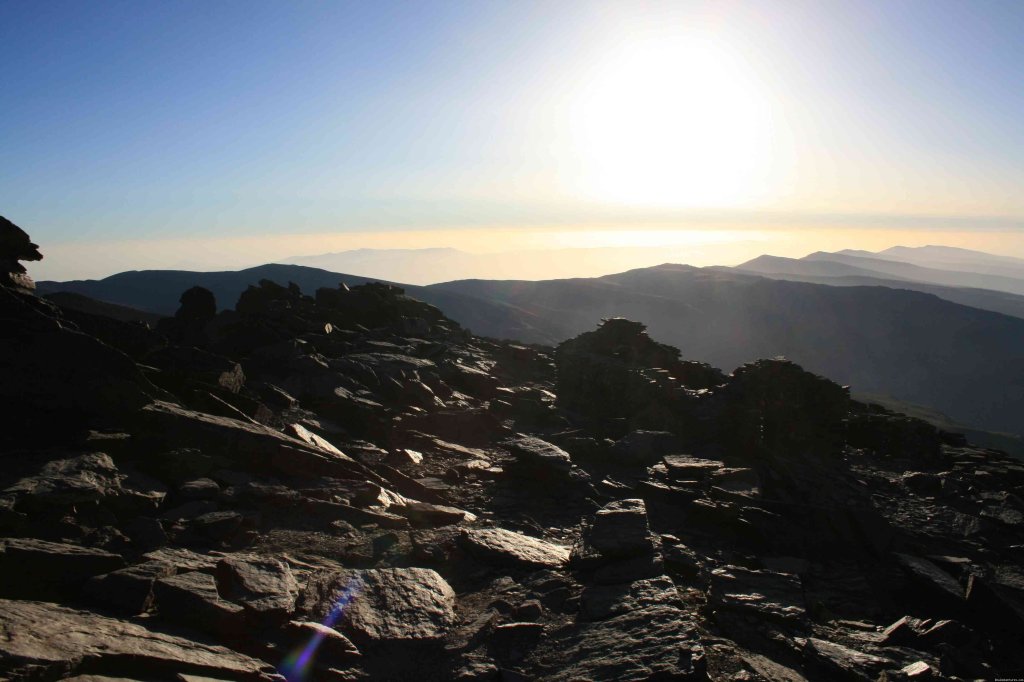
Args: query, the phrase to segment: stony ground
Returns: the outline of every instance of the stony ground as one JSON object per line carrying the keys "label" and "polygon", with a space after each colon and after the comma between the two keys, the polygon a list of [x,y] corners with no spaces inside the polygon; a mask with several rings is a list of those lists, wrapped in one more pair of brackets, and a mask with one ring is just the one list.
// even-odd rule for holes
{"label": "stony ground", "polygon": [[[0,451],[0,678],[16,680],[763,680],[991,679],[1024,671],[1024,464],[908,418],[849,400],[847,390],[782,360],[756,362],[725,375],[649,338],[640,324],[616,319],[553,350],[475,338],[436,310],[384,285],[304,293],[267,282],[246,291],[234,311],[220,312],[208,291],[186,291],[178,316],[152,329],[51,305],[33,295],[26,275],[0,286],[0,368],[5,419]],[[6,259],[25,258],[23,244]]]}

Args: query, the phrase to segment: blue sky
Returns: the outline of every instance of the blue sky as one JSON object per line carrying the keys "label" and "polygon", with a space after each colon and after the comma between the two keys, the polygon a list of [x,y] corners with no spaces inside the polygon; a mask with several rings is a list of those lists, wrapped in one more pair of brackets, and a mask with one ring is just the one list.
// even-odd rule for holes
{"label": "blue sky", "polygon": [[0,4],[0,151],[0,211],[44,244],[236,237],[253,239],[291,234],[393,234],[546,228],[675,229],[865,225],[873,229],[1000,230],[1013,238],[1024,223],[1024,2],[516,2],[305,2],[8,2]]}

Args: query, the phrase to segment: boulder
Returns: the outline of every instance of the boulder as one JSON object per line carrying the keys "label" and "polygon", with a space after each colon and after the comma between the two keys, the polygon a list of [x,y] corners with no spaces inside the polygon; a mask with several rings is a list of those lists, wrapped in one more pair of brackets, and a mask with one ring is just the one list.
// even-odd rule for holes
{"label": "boulder", "polygon": [[784,359],[765,359],[744,365],[735,370],[722,395],[726,405],[721,421],[722,436],[735,454],[746,456],[761,449],[782,453],[820,451],[836,451],[845,443],[846,421],[851,405],[849,390],[827,379],[803,370],[799,365]]}
{"label": "boulder", "polygon": [[568,548],[543,540],[500,528],[464,530],[461,539],[468,552],[479,560],[493,565],[514,568],[559,568],[567,563],[570,553]]}
{"label": "boulder", "polygon": [[226,557],[218,562],[216,568],[216,580],[218,593],[245,608],[249,615],[260,622],[284,621],[292,614],[298,593],[298,585],[288,565],[276,559],[261,557],[246,558]]}
{"label": "boulder", "polygon": [[195,286],[183,292],[179,300],[180,306],[174,316],[179,319],[192,320],[209,320],[216,316],[217,306],[214,294],[206,288]]}
{"label": "boulder", "polygon": [[3,493],[15,498],[15,509],[32,514],[62,508],[99,503],[113,511],[134,514],[152,512],[163,502],[166,492],[159,482],[144,476],[121,472],[109,455],[101,453],[89,453],[57,459],[43,463],[36,474],[22,478],[6,489]]}
{"label": "boulder", "polygon": [[572,469],[572,463],[569,454],[560,448],[542,439],[517,433],[515,437],[506,440],[501,443],[516,459],[519,464],[530,472],[547,479],[564,477]]}
{"label": "boulder", "polygon": [[655,552],[655,543],[650,531],[645,502],[641,499],[629,499],[609,503],[597,511],[588,530],[585,535],[587,543],[604,558],[613,559],[649,554]]}
{"label": "boulder", "polygon": [[314,620],[328,624],[352,639],[359,647],[408,643],[439,643],[455,622],[455,592],[433,569],[415,568],[388,568],[382,569],[334,571],[315,574],[310,578],[300,597],[299,610]]}

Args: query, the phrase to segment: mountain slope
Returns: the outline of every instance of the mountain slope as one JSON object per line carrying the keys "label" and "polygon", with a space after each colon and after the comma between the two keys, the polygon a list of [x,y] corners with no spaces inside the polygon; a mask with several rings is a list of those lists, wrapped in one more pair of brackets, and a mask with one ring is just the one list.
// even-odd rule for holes
{"label": "mountain slope", "polygon": [[[123,272],[100,280],[81,280],[65,282],[42,281],[37,284],[39,294],[71,293],[86,296],[97,301],[126,306],[158,315],[173,315],[179,306],[179,299],[183,291],[194,286],[202,286],[213,292],[220,309],[232,309],[245,288],[267,278],[282,285],[295,282],[305,294],[313,294],[320,287],[336,288],[340,282],[353,286],[378,280],[296,265],[269,264],[238,271],[202,272],[170,270],[148,270]],[[441,308],[468,329],[503,327],[515,332],[512,336],[535,335],[546,339],[545,333],[536,330],[530,315],[502,303],[477,299],[457,292],[442,290],[428,290],[416,286],[395,284],[405,289],[409,295]]]}
{"label": "mountain slope", "polygon": [[[686,356],[728,369],[754,358],[782,355],[864,392],[880,393],[938,409],[965,424],[1021,434],[1020,415],[1024,409],[1024,358],[1019,350],[1024,339],[1024,320],[948,302],[933,295],[881,287],[833,287],[673,265],[665,265],[598,278],[529,282],[463,281],[431,286],[428,290],[442,289],[506,304],[530,314],[544,337],[568,338],[592,326],[599,318],[617,316],[647,320],[652,334],[682,349]],[[541,335],[518,333],[506,327],[482,327],[476,332],[528,341],[540,340]]]}
{"label": "mountain slope", "polygon": [[[878,277],[884,273],[867,267],[859,267],[853,264],[836,260],[816,259],[797,259],[767,255],[763,255],[739,265],[732,269],[769,276],[778,274],[797,275],[812,277]],[[908,279],[890,275],[889,280],[906,281],[913,281]]]}
{"label": "mountain slope", "polygon": [[837,253],[855,256],[897,261],[929,268],[943,269],[1019,278],[1024,278],[1024,259],[953,247],[932,245],[919,247],[896,246],[874,253],[864,251],[844,250]]}
{"label": "mountain slope", "polygon": [[[652,334],[682,348],[687,357],[729,369],[755,358],[782,355],[864,392],[877,393],[940,410],[961,423],[997,431],[1022,433],[1019,416],[1024,410],[1024,357],[1019,350],[1024,339],[1024,320],[956,304],[925,293],[880,287],[840,287],[776,280],[719,269],[666,265],[597,278],[533,281],[466,280],[424,287],[405,286],[408,295],[432,304],[476,334],[528,342],[555,343],[590,329],[602,317],[621,316],[648,321]],[[133,271],[97,281],[40,284],[41,292],[72,291],[105,301],[168,314],[176,310],[181,292],[196,284],[213,290],[221,307],[230,309],[246,286],[266,277],[283,284],[293,280],[306,293],[344,281],[352,286],[367,279],[298,266],[268,265],[237,272],[197,273],[178,271]]]}
{"label": "mountain slope", "polygon": [[1024,296],[995,290],[966,287],[952,287],[909,280],[844,263],[828,260],[808,260],[769,256],[762,256],[732,268],[715,268],[723,271],[736,270],[762,275],[771,278],[825,284],[836,286],[881,286],[899,289],[907,289],[935,295],[948,301],[1017,317],[1024,318]]}
{"label": "mountain slope", "polygon": [[927,267],[899,261],[873,257],[852,256],[840,253],[816,252],[804,257],[805,261],[826,261],[839,263],[880,273],[885,276],[947,286],[980,288],[1024,295],[1024,278]]}

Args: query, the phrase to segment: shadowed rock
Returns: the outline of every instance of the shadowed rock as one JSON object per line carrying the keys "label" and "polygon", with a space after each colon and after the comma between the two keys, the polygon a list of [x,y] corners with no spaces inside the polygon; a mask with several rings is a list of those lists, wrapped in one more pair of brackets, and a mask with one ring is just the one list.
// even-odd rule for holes
{"label": "shadowed rock", "polygon": [[15,288],[25,291],[31,291],[35,289],[35,284],[19,261],[37,261],[43,258],[36,244],[32,243],[27,233],[6,218],[0,216],[0,286],[6,286]]}

